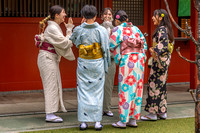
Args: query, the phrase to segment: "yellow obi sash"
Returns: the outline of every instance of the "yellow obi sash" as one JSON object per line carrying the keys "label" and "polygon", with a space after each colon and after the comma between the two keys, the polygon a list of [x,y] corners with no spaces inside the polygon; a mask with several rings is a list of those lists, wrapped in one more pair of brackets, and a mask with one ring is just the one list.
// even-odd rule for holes
{"label": "yellow obi sash", "polygon": [[[168,49],[171,54],[172,54],[174,47],[173,43],[168,43]],[[154,49],[157,44],[155,41],[153,44],[153,47]]]}
{"label": "yellow obi sash", "polygon": [[79,57],[85,59],[98,59],[103,57],[101,46],[99,43],[94,43],[91,45],[86,46],[83,44],[79,45]]}

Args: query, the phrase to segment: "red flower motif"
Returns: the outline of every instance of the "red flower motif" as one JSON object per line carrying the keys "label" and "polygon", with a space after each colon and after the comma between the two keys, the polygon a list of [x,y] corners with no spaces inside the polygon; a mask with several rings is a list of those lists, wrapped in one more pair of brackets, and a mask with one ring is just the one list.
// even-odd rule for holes
{"label": "red flower motif", "polygon": [[135,115],[135,119],[138,120],[139,120],[140,113],[139,113]]}
{"label": "red flower motif", "polygon": [[119,116],[120,116],[122,112],[121,111],[121,107],[119,105]]}
{"label": "red flower motif", "polygon": [[143,89],[143,79],[140,79],[137,83],[137,88],[139,89]]}
{"label": "red flower motif", "polygon": [[115,41],[116,41],[116,36],[115,35],[111,35],[110,38]]}
{"label": "red flower motif", "polygon": [[139,55],[137,54],[131,54],[129,58],[130,61],[136,63],[139,59]]}
{"label": "red flower motif", "polygon": [[141,64],[144,68],[144,57],[142,57],[140,61]]}
{"label": "red flower motif", "polygon": [[137,95],[139,96],[137,97],[142,97],[143,90],[141,89],[139,89]]}
{"label": "red flower motif", "polygon": [[125,92],[121,92],[121,94],[119,94],[119,106],[122,106],[126,101],[124,93]]}
{"label": "red flower motif", "polygon": [[129,75],[131,76],[127,76],[127,79],[126,77],[125,82],[126,84],[131,86],[135,84],[136,80],[137,79],[133,76],[135,75]]}
{"label": "red flower motif", "polygon": [[132,100],[131,105],[129,116],[130,116],[134,115],[135,109],[135,105],[133,108],[133,102]]}
{"label": "red flower motif", "polygon": [[135,35],[136,38],[139,38],[140,36],[141,35],[137,32]]}
{"label": "red flower motif", "polygon": [[118,54],[116,50],[116,48],[113,52],[112,50],[113,55],[116,56]]}
{"label": "red flower motif", "polygon": [[123,36],[131,36],[133,33],[132,29],[130,28],[132,27],[124,27],[123,30]]}

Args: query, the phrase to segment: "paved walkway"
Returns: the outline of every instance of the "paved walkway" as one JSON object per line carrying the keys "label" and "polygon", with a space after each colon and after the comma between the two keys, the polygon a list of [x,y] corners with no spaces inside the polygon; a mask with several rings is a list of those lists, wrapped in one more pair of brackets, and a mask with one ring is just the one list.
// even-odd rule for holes
{"label": "paved walkway", "polygon": [[[64,101],[65,105],[68,110],[68,113],[58,113],[64,120],[64,122],[59,124],[51,123],[47,123],[44,121],[45,117],[44,110],[44,100],[42,92],[33,93],[15,94],[0,94],[0,133],[3,132],[13,132],[38,130],[53,129],[61,128],[76,127],[80,124],[77,120],[77,114],[76,110],[77,106],[77,99],[76,90],[72,91],[64,91]],[[173,84],[167,85],[168,91],[168,118],[170,119],[175,118],[194,117],[194,104],[191,95],[187,91],[189,87],[189,84]],[[112,103],[112,110],[114,113],[114,117],[112,118],[107,117],[103,116],[103,124],[110,124],[114,122],[118,121],[118,111],[117,107],[118,103],[117,91],[117,87],[115,87],[113,92]],[[146,86],[145,86],[142,106],[142,110],[144,108],[146,96]],[[146,112],[142,111],[142,114],[146,114]]]}

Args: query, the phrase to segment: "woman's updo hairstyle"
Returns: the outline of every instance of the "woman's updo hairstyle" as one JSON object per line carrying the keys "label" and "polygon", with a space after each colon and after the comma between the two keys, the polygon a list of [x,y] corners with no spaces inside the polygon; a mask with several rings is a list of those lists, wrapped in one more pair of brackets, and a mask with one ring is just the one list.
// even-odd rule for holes
{"label": "woman's updo hairstyle", "polygon": [[60,14],[64,8],[62,8],[62,7],[58,5],[55,5],[51,7],[49,11],[50,15],[42,20],[42,21],[39,22],[39,33],[44,32],[44,29],[46,25],[45,24],[48,20],[52,19],[53,21],[55,19],[55,15],[58,14]]}
{"label": "woman's updo hairstyle", "polygon": [[49,10],[49,12],[52,20],[56,19],[55,18],[55,15],[58,14],[60,14],[64,8],[62,8],[62,7],[58,5],[56,5],[52,6]]}
{"label": "woman's updo hairstyle", "polygon": [[128,16],[124,10],[118,10],[117,12],[116,10],[116,14],[115,12],[113,19],[114,17],[114,21],[116,19],[120,21],[121,22],[127,21],[128,20]]}

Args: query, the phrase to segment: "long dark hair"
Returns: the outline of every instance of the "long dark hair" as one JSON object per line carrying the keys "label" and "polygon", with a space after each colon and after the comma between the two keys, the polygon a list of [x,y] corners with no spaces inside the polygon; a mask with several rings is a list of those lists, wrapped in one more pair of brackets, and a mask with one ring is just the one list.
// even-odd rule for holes
{"label": "long dark hair", "polygon": [[[154,11],[154,16],[157,20],[158,18],[157,19],[156,14],[158,17],[162,17],[163,18],[160,23],[154,31],[153,34],[152,38],[153,38],[157,35],[156,34],[161,26],[165,26],[167,29],[168,37],[170,42],[172,43],[174,40],[174,35],[172,27],[169,16],[166,10],[162,9],[158,9]],[[164,16],[161,16],[161,14],[164,14]]]}
{"label": "long dark hair", "polygon": [[55,18],[55,15],[58,14],[60,14],[64,8],[62,8],[62,7],[58,5],[56,5],[52,6],[49,10],[49,12],[52,20],[56,19]]}

